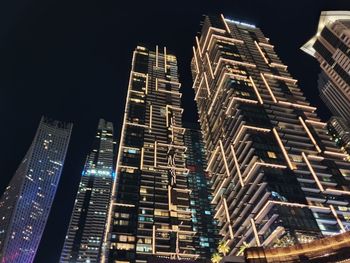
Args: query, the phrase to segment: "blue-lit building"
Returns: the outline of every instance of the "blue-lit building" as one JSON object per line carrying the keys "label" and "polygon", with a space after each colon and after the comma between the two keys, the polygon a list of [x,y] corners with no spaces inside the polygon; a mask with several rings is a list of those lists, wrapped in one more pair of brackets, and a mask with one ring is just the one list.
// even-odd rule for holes
{"label": "blue-lit building", "polygon": [[205,262],[205,259],[210,259],[212,254],[215,252],[219,241],[218,231],[216,222],[213,218],[215,213],[213,205],[211,204],[212,196],[211,184],[208,172],[205,171],[207,166],[205,146],[202,137],[199,124],[189,123],[183,123],[186,130],[184,134],[184,141],[187,148],[186,155],[186,166],[189,170],[188,179],[188,187],[191,191],[190,198],[191,196],[190,206],[192,213],[192,219],[194,231],[196,231],[194,242],[200,260]]}
{"label": "blue-lit building", "polygon": [[113,130],[113,123],[100,119],[97,132],[93,144],[92,150],[88,156],[83,171],[71,218],[64,245],[61,256],[60,262],[99,262],[105,230],[106,219],[109,206],[114,174],[114,153]]}
{"label": "blue-lit building", "polygon": [[0,251],[1,263],[29,263],[33,262],[47,221],[60,178],[70,138],[72,128],[72,124],[53,120],[43,117],[41,120],[33,141],[25,157],[18,168],[0,200]]}

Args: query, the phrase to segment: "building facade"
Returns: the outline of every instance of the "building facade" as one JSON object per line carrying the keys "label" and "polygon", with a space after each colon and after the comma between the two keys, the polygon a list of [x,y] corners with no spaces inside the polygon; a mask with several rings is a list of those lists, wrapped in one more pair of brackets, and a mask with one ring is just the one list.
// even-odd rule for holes
{"label": "building facade", "polygon": [[186,130],[184,136],[185,146],[187,147],[186,156],[186,166],[189,170],[188,179],[189,189],[191,189],[190,199],[190,207],[192,211],[192,219],[194,230],[196,231],[195,240],[194,238],[196,250],[202,260],[209,259],[216,250],[218,245],[219,239],[216,222],[213,218],[214,214],[214,207],[211,203],[212,197],[212,193],[210,179],[206,170],[206,152],[199,125],[191,123],[183,123]]}
{"label": "building facade", "polygon": [[332,138],[341,149],[342,151],[348,155],[346,160],[350,161],[350,125],[347,121],[340,117],[338,117],[332,116],[328,122],[328,128],[329,132],[332,137]]}
{"label": "building facade", "polygon": [[181,116],[183,110],[180,106],[181,95],[177,69],[177,61],[175,56],[168,53],[166,48],[152,50],[138,46],[133,53],[132,63],[126,102],[125,112],[119,148],[119,153],[117,163],[117,177],[113,189],[113,203],[109,216],[109,231],[105,238],[106,250],[101,262],[147,262],[150,258],[161,257],[172,259],[192,259],[197,257],[193,242],[194,233],[191,220],[190,199],[190,192],[187,179],[188,170],[185,163],[184,129],[182,125]]}
{"label": "building facade", "polygon": [[292,78],[274,50],[274,47],[258,28],[250,24],[225,18],[221,16],[205,18],[200,36],[196,38],[192,63],[195,97],[208,158],[207,170],[211,177],[213,188],[213,203],[216,208],[215,217],[219,222],[221,238],[229,248],[228,255],[235,256],[242,255],[245,248],[250,246],[275,247],[309,242],[318,238],[343,232],[349,229],[350,197],[349,179],[350,167],[344,155],[328,137],[326,124],[320,121],[315,112],[316,108],[310,105],[297,85],[297,80]]}
{"label": "building facade", "polygon": [[53,120],[43,117],[41,120],[33,141],[27,153],[5,191],[0,200],[0,254],[2,263],[28,263],[33,262],[47,221],[60,178],[70,138],[72,128],[72,124]]}
{"label": "building facade", "polygon": [[114,152],[113,129],[113,123],[100,119],[96,135],[94,140],[92,149],[87,158],[82,174],[70,222],[61,256],[60,262],[64,263],[93,262],[100,262],[101,251],[105,232],[107,216],[109,209],[110,199],[114,176]]}
{"label": "building facade", "polygon": [[327,106],[335,116],[340,116],[350,122],[350,35],[350,11],[326,11],[321,13],[319,22],[317,32],[301,49],[308,54],[316,58],[320,65],[322,72],[319,78],[318,87],[320,92],[320,96]]}

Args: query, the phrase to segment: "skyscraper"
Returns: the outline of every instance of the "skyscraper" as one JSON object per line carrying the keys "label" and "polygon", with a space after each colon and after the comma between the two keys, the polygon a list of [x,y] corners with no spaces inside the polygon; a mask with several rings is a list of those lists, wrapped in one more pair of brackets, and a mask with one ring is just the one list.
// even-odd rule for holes
{"label": "skyscraper", "polygon": [[350,124],[340,117],[338,117],[332,116],[328,122],[328,128],[329,132],[333,139],[336,143],[342,150],[342,151],[348,155],[347,160],[349,160],[350,162]]}
{"label": "skyscraper", "polygon": [[318,87],[320,92],[320,96],[327,106],[335,116],[339,116],[349,121],[350,121],[350,41],[350,36],[349,32],[350,28],[350,11],[324,11],[321,14],[316,34],[301,48],[306,53],[316,58],[320,65],[322,72],[319,78]]}
{"label": "skyscraper", "polygon": [[179,92],[180,84],[178,80],[177,63],[176,57],[168,53],[165,47],[161,50],[157,47],[153,50],[138,46],[133,54],[123,125],[121,135],[117,165],[117,177],[113,192],[113,205],[110,212],[109,232],[106,236],[106,252],[102,262],[146,262],[153,257],[165,257],[173,259],[186,258],[192,259],[198,256],[193,245],[193,237],[195,233],[192,229],[190,204],[187,177],[188,170],[185,163],[184,129],[182,125],[181,116],[183,110],[180,106],[181,93]]}
{"label": "skyscraper", "polygon": [[69,262],[73,263],[84,262],[99,262],[106,225],[107,213],[108,213],[114,174],[114,153],[113,130],[113,123],[100,119],[97,131],[91,151],[87,158],[82,175],[67,234],[61,256],[60,262]]}
{"label": "skyscraper", "polygon": [[42,117],[34,139],[26,155],[5,191],[0,200],[0,250],[2,263],[22,263],[33,262],[38,247],[47,221],[60,178],[70,138],[72,128],[72,124],[48,119],[49,118]]}
{"label": "skyscraper", "polygon": [[195,96],[208,157],[207,169],[211,177],[214,191],[212,203],[216,206],[215,218],[219,221],[220,235],[229,248],[229,255],[240,255],[249,246],[275,247],[308,242],[320,237],[345,232],[350,226],[348,220],[350,215],[349,194],[350,164],[344,161],[345,156],[328,137],[326,125],[317,116],[315,107],[310,106],[297,85],[297,80],[293,79],[275,52],[274,47],[258,28],[250,24],[226,18],[222,15],[215,17],[206,17],[203,24],[201,35],[197,37],[192,66]]}
{"label": "skyscraper", "polygon": [[188,179],[189,189],[191,189],[191,194],[190,207],[192,211],[192,221],[196,234],[194,239],[196,250],[202,260],[206,259],[210,259],[212,254],[216,251],[218,244],[218,237],[216,222],[213,218],[214,214],[214,207],[211,203],[212,198],[212,194],[210,180],[206,171],[206,154],[201,132],[198,124],[190,123],[184,123],[184,127],[186,128],[184,139],[187,148],[186,155],[186,166],[189,170]]}

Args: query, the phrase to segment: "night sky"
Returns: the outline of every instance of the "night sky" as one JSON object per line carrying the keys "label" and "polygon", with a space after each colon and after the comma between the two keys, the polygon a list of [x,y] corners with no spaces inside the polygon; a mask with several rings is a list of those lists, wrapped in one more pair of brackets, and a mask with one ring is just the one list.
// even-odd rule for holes
{"label": "night sky", "polygon": [[120,132],[132,52],[138,43],[165,46],[178,57],[180,77],[183,87],[184,117],[185,121],[195,121],[190,64],[195,35],[200,29],[200,23],[203,14],[218,14],[223,13],[226,17],[254,24],[261,28],[266,36],[270,38],[283,62],[288,66],[293,77],[299,80],[299,84],[312,104],[318,107],[321,118],[325,120],[330,116],[319,98],[317,90],[317,76],[319,69],[317,62],[299,49],[316,31],[320,12],[324,10],[350,10],[350,2],[346,0],[296,0],[290,1],[274,0],[236,0],[222,1],[218,0],[136,1],[106,0],[102,1],[80,0],[9,0],[0,2],[0,115],[1,119],[0,140],[1,144],[0,159],[0,193],[2,193],[30,145],[42,114],[74,123],[73,133],[61,180],[35,263],[45,263],[58,262],[85,158],[91,145],[99,117],[115,122],[116,138]]}

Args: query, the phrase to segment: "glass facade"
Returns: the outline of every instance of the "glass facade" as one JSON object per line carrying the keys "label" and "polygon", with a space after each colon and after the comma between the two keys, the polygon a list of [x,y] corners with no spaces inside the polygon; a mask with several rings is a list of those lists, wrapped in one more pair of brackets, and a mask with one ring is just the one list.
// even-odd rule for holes
{"label": "glass facade", "polygon": [[164,257],[170,259],[193,259],[198,257],[193,244],[194,234],[190,206],[190,191],[188,187],[188,171],[186,167],[185,158],[186,147],[183,140],[184,130],[181,119],[183,110],[180,106],[181,95],[177,69],[177,61],[175,56],[168,53],[165,47],[160,50],[158,46],[152,50],[139,46],[134,50],[128,89],[124,119],[121,135],[117,165],[117,176],[114,186],[113,195],[113,203],[109,215],[109,229],[105,237],[106,247],[102,262],[145,262],[154,257]]}
{"label": "glass facade", "polygon": [[12,263],[29,263],[34,261],[35,255],[41,239],[50,211],[60,178],[70,138],[72,128],[72,124],[56,121],[43,117],[41,120],[34,139],[26,155],[0,200],[0,248],[1,262]]}
{"label": "glass facade", "polygon": [[91,152],[88,156],[83,171],[70,222],[62,252],[60,262],[74,263],[83,262],[99,262],[100,258],[109,207],[114,174],[114,153],[113,130],[113,123],[100,119],[97,131]]}
{"label": "glass facade", "polygon": [[350,122],[350,43],[350,38],[347,32],[350,30],[350,11],[325,11],[321,13],[318,29],[316,35],[309,40],[301,49],[307,53],[315,57],[320,64],[322,72],[319,77],[318,86],[321,98],[333,114],[343,118],[347,121]]}
{"label": "glass facade", "polygon": [[336,143],[342,150],[342,151],[348,155],[346,160],[350,161],[350,123],[340,117],[332,117],[328,122],[328,127],[329,133],[332,137],[332,138]]}
{"label": "glass facade", "polygon": [[212,192],[209,175],[206,171],[206,154],[201,132],[198,124],[188,123],[184,123],[184,127],[186,128],[184,139],[187,148],[186,155],[186,166],[189,170],[188,179],[189,189],[191,189],[190,199],[190,206],[192,213],[192,220],[194,229],[196,233],[194,241],[197,253],[200,255],[200,259],[206,263],[205,259],[210,259],[212,255],[217,249],[219,238],[216,224],[218,223],[213,218],[215,213],[214,211],[214,207],[211,203],[212,197]]}
{"label": "glass facade", "polygon": [[213,198],[211,202],[215,205],[215,218],[219,221],[218,225],[221,238],[229,248],[229,256],[242,255],[246,246],[280,247],[309,242],[318,238],[343,232],[349,229],[350,195],[349,180],[350,164],[344,160],[346,156],[328,137],[326,123],[321,122],[316,113],[315,108],[310,105],[297,85],[297,81],[290,76],[285,65],[281,62],[268,38],[264,36],[261,30],[253,25],[228,19],[221,15],[216,17],[205,17],[201,34],[196,40],[192,62],[193,85],[208,162],[207,166],[213,190]]}

